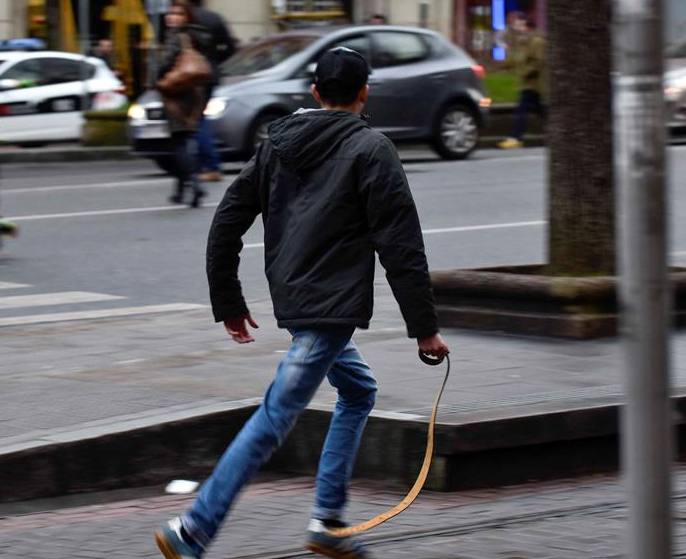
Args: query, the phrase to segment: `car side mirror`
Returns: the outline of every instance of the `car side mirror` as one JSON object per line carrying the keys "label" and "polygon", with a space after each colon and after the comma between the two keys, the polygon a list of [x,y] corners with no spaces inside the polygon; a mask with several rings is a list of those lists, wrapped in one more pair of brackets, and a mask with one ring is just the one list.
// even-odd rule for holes
{"label": "car side mirror", "polygon": [[19,80],[13,79],[0,79],[0,91],[7,91],[16,89],[20,88],[21,84]]}

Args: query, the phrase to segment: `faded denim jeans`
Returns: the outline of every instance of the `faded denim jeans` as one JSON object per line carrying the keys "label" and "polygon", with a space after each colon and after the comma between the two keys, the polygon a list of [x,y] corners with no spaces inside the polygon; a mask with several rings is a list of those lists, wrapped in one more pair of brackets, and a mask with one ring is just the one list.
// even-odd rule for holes
{"label": "faded denim jeans", "polygon": [[325,377],[338,391],[337,403],[321,455],[316,482],[316,498],[312,516],[323,520],[340,518],[347,499],[347,489],[364,427],[375,401],[376,383],[371,371],[352,341],[353,327],[310,328],[291,329],[293,339],[290,349],[279,365],[275,378],[266,393],[263,402],[223,454],[211,476],[204,483],[193,506],[182,518],[184,529],[203,549],[211,542],[241,489],[283,442]]}

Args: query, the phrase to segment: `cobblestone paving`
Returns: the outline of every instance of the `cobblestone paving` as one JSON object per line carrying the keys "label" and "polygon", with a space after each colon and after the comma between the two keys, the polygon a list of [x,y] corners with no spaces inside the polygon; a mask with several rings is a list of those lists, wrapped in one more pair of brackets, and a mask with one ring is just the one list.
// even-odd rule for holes
{"label": "cobblestone paving", "polygon": [[[616,476],[595,476],[549,483],[534,483],[508,488],[447,494],[425,492],[408,512],[365,536],[377,558],[405,559],[563,559],[623,557],[626,514],[622,488]],[[0,517],[0,557],[10,559],[86,559],[159,557],[151,537],[152,530],[167,518],[184,509],[191,502],[188,496],[152,496],[145,498],[12,516]],[[300,548],[313,491],[311,479],[292,478],[252,484],[244,493],[206,558],[215,559],[305,557]],[[401,491],[379,483],[357,482],[352,490],[349,518],[353,521],[366,519],[395,503],[402,495]],[[686,468],[678,468],[675,477],[675,557],[686,555]]]}

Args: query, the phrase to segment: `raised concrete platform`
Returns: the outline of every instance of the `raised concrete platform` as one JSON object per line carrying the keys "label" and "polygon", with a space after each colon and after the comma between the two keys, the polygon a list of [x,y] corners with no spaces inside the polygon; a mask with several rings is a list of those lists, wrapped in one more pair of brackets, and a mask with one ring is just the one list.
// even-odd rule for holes
{"label": "raised concrete platform", "polygon": [[[0,396],[0,500],[4,501],[163,482],[176,477],[203,477],[259,401],[289,340],[286,334],[276,328],[268,301],[251,301],[251,309],[260,326],[256,343],[241,347],[230,342],[220,327],[214,325],[207,309],[167,314],[67,323],[0,328],[0,377],[3,381]],[[584,342],[488,335],[458,330],[444,331],[452,350],[452,375],[440,411],[436,459],[430,487],[446,490],[613,469],[617,460],[617,411],[622,399],[622,359],[616,339]],[[355,340],[375,371],[380,386],[375,413],[366,432],[356,475],[394,480],[404,485],[416,475],[425,445],[426,422],[444,371],[441,367],[426,367],[416,359],[416,343],[407,339],[396,305],[386,287],[378,285],[376,315],[371,330],[356,333]],[[336,392],[324,385],[284,447],[269,464],[277,471],[313,472]],[[686,334],[674,335],[672,362],[678,421],[682,422],[686,384]]]}

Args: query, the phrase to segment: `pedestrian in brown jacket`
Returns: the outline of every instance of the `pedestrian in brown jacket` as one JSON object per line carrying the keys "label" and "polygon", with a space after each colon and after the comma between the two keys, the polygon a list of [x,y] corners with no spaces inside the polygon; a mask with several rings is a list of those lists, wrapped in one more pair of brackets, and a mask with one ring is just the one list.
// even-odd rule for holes
{"label": "pedestrian in brown jacket", "polygon": [[[206,194],[200,186],[197,176],[198,168],[195,134],[203,114],[206,102],[206,83],[199,83],[181,92],[169,92],[161,88],[160,92],[171,135],[171,141],[174,160],[174,168],[177,181],[174,193],[169,197],[172,203],[183,203],[184,192],[188,188],[192,189],[191,207],[198,207],[202,198]],[[207,48],[205,44],[211,40],[208,31],[195,23],[193,12],[187,0],[175,0],[166,15],[166,34],[164,58],[157,78],[161,80],[173,69],[184,48],[190,46],[201,53]]]}

